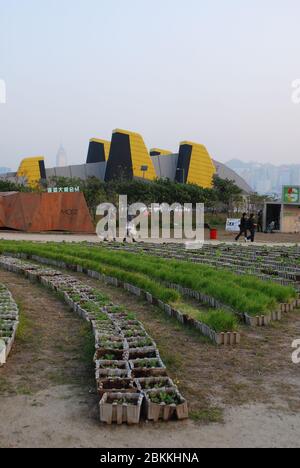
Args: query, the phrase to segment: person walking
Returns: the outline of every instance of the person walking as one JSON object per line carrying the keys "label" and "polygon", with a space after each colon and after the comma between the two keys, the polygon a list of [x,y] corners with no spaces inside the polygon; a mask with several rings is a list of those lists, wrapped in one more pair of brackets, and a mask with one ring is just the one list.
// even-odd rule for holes
{"label": "person walking", "polygon": [[255,240],[256,225],[255,222],[255,215],[253,214],[251,214],[247,224],[247,228],[250,232],[250,236],[248,236],[247,240],[252,242],[252,244]]}
{"label": "person walking", "polygon": [[243,213],[240,223],[240,232],[236,238],[235,239],[237,242],[244,233],[245,240],[246,242],[247,238],[247,222],[248,224],[247,214],[245,213]]}

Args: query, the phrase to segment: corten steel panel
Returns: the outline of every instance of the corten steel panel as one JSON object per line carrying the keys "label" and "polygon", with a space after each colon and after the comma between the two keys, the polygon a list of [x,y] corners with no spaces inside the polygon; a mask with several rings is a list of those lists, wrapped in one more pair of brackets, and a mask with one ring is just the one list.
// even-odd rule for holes
{"label": "corten steel panel", "polygon": [[3,197],[0,197],[0,228],[6,227],[5,226],[5,214]]}
{"label": "corten steel panel", "polygon": [[28,193],[13,193],[8,196],[0,195],[0,227],[8,229],[30,232],[38,232],[63,231],[77,233],[94,233],[95,231],[83,193],[55,193],[51,194],[45,193],[40,194]]}

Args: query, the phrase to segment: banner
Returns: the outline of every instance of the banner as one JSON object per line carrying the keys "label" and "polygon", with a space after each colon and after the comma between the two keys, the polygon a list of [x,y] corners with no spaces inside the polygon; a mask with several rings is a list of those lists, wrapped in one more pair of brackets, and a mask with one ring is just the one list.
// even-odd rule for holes
{"label": "banner", "polygon": [[229,232],[239,232],[240,230],[240,223],[241,223],[240,219],[227,219],[226,227],[226,231]]}

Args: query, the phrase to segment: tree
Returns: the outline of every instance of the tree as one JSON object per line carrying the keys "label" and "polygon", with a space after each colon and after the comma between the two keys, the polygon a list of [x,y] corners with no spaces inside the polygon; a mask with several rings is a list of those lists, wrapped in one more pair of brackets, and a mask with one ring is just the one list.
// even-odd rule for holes
{"label": "tree", "polygon": [[216,195],[218,201],[224,205],[228,214],[233,211],[234,205],[241,203],[243,191],[231,180],[227,179],[222,179],[218,176],[214,176],[214,188]]}
{"label": "tree", "polygon": [[265,203],[269,201],[274,201],[272,197],[264,195],[259,195],[258,193],[254,193],[249,195],[248,200],[248,211],[255,212],[259,212],[257,211],[263,210]]}
{"label": "tree", "polygon": [[4,180],[0,180],[0,192],[29,192],[34,191],[28,187],[14,183],[10,181],[3,179]]}

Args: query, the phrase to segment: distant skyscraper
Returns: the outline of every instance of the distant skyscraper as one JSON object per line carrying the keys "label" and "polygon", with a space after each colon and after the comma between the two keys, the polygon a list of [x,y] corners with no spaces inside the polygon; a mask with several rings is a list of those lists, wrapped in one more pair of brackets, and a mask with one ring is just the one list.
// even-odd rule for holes
{"label": "distant skyscraper", "polygon": [[68,165],[67,153],[62,145],[61,144],[57,153],[56,160],[56,166],[59,167],[64,167]]}
{"label": "distant skyscraper", "polygon": [[263,195],[276,193],[281,196],[282,190],[282,186],[287,185],[300,185],[300,164],[274,166],[276,165],[252,162],[246,163],[235,159],[228,162],[227,166],[234,170],[247,181],[254,190]]}
{"label": "distant skyscraper", "polygon": [[11,169],[4,167],[0,167],[0,174],[11,172]]}

